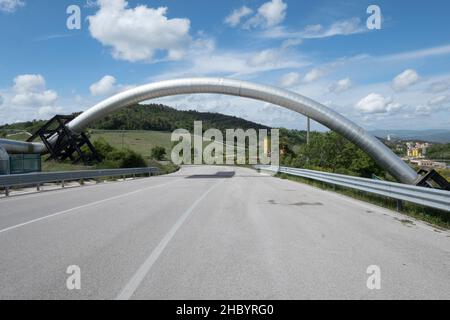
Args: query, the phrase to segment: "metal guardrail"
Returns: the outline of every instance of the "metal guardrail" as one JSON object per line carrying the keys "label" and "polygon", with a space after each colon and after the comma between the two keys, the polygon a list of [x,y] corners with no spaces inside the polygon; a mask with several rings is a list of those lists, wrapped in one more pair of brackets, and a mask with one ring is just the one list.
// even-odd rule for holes
{"label": "metal guardrail", "polygon": [[159,169],[154,167],[147,167],[145,168],[115,169],[95,170],[74,171],[62,172],[35,173],[27,174],[10,175],[0,176],[0,188],[5,188],[5,195],[8,196],[10,187],[33,186],[37,186],[38,190],[40,186],[45,183],[57,182],[61,182],[63,188],[65,182],[70,181],[108,177],[115,177],[146,174],[151,175],[159,173]]}
{"label": "metal guardrail", "polygon": [[350,176],[323,172],[303,169],[285,167],[263,166],[255,166],[256,169],[266,170],[271,172],[284,173],[290,175],[316,180],[331,184],[350,188],[362,191],[395,199],[409,202],[425,206],[450,212],[450,191],[421,187],[392,182]]}

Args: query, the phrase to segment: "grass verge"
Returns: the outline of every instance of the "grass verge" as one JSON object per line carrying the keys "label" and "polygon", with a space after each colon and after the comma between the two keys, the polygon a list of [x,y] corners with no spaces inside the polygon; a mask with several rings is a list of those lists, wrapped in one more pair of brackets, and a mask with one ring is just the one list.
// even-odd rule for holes
{"label": "grass verge", "polygon": [[[82,164],[73,164],[69,161],[62,162],[52,161],[45,161],[43,157],[42,164],[42,172],[49,172],[72,171],[90,170],[107,169],[112,169],[107,165],[97,164],[93,166],[86,166]],[[156,167],[159,169],[161,174],[169,174],[178,171],[179,167],[170,162],[160,162],[150,159],[145,159],[149,167]]]}

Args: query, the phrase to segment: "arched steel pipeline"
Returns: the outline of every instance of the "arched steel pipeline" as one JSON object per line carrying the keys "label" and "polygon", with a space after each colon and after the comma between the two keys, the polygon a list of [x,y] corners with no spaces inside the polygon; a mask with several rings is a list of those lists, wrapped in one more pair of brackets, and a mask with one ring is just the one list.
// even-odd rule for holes
{"label": "arched steel pipeline", "polygon": [[338,113],[323,105],[299,94],[274,87],[237,80],[218,78],[187,78],[153,83],[134,88],[118,94],[101,102],[83,113],[67,125],[73,132],[81,132],[91,123],[121,108],[135,104],[140,102],[157,98],[186,94],[198,94],[203,93],[222,94],[250,98],[274,104],[294,111],[309,117],[329,128],[339,133],[354,143],[363,150],[400,182],[412,184],[418,179],[418,174],[397,156],[392,151],[376,138],[354,123]]}
{"label": "arched steel pipeline", "polygon": [[44,154],[48,152],[46,146],[42,143],[35,143],[18,141],[6,139],[0,139],[0,147],[3,147],[8,153],[13,154],[22,154],[39,153]]}

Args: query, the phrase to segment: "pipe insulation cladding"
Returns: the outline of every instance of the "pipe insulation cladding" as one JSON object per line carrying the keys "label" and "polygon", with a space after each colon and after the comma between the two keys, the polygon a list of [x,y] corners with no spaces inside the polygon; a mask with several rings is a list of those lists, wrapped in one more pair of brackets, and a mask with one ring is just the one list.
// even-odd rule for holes
{"label": "pipe insulation cladding", "polygon": [[[364,151],[400,182],[413,185],[419,177],[417,173],[380,141],[356,124],[326,106],[294,92],[270,86],[232,79],[216,78],[185,78],[158,82],[140,86],[115,95],[101,102],[84,112],[68,124],[68,128],[76,133],[80,133],[92,123],[119,109],[152,99],[185,94],[221,94],[249,98],[277,105],[299,113],[313,119],[332,130],[344,136]],[[18,143],[0,139],[0,144],[9,152],[45,152],[47,148],[42,144]]]}

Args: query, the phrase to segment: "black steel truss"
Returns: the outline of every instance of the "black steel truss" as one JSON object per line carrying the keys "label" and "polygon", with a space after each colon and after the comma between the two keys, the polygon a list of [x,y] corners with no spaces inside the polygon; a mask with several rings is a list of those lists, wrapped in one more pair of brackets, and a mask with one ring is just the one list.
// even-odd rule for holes
{"label": "black steel truss", "polygon": [[419,181],[415,184],[418,186],[433,188],[437,188],[450,191],[450,183],[436,171],[433,169],[419,169],[418,174],[422,176],[421,177]]}
{"label": "black steel truss", "polygon": [[[76,134],[69,129],[66,125],[76,116],[70,115],[56,115],[33,134],[27,141],[31,142],[38,138],[40,138],[45,145],[50,155],[46,160],[47,161],[51,160],[62,161],[69,159],[74,163],[78,163],[81,161],[86,165],[101,161],[101,159],[97,152],[85,133]],[[51,137],[57,137],[55,142],[50,143]],[[84,146],[88,147],[89,153],[83,151]]]}

